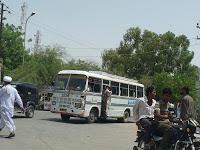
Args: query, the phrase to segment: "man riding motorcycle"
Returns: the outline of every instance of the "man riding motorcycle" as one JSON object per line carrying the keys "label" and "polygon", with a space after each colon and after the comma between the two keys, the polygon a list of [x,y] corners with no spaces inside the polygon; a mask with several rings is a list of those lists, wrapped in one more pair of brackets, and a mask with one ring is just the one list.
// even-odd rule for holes
{"label": "man riding motorcycle", "polygon": [[[194,148],[194,144],[192,138],[192,134],[195,134],[187,131],[189,131],[186,127],[187,130],[182,130],[182,128],[181,127],[178,129],[181,129],[182,131],[179,130],[179,133],[180,136],[173,139],[173,137],[176,133],[176,130],[173,125],[170,121],[174,121],[172,116],[167,109],[173,105],[168,102],[171,101],[171,97],[172,93],[170,89],[169,88],[165,88],[163,91],[163,93],[162,100],[161,100],[156,104],[154,117],[157,123],[158,124],[153,123],[154,127],[150,129],[154,129],[161,133],[162,133],[163,138],[159,143],[157,146],[160,146],[156,148],[154,146],[154,149],[158,149],[157,148],[160,150],[164,149],[168,149],[169,147],[170,146],[174,147],[174,145],[176,150],[177,145],[182,146],[189,141],[189,143],[186,147]],[[194,119],[194,110],[189,108],[194,108],[192,99],[189,95],[189,89],[182,88],[181,91],[182,96],[183,94],[182,102],[181,113],[189,117],[183,121],[185,122],[187,126],[190,121],[191,123],[191,119],[189,118],[193,117]],[[139,144],[140,145],[138,140],[138,145],[140,148]],[[148,148],[144,146],[144,149]],[[183,118],[182,116],[181,119]],[[184,93],[185,91],[185,95]],[[188,105],[188,109],[187,107]],[[183,128],[184,129],[184,125]],[[173,146],[172,145],[173,142]]]}
{"label": "man riding motorcycle", "polygon": [[155,131],[162,136],[163,136],[163,138],[159,146],[159,150],[166,150],[169,146],[170,145],[172,140],[173,140],[173,131],[174,133],[173,127],[170,121],[172,121],[172,114],[169,112],[169,108],[173,106],[174,105],[170,103],[172,95],[172,92],[170,88],[164,88],[162,92],[162,99],[158,102],[157,103],[155,110],[155,112],[154,117],[156,121],[158,121]]}
{"label": "man riding motorcycle", "polygon": [[145,101],[140,101],[135,105],[134,106],[133,110],[133,114],[138,125],[138,123],[143,127],[145,131],[144,142],[145,142],[144,149],[150,149],[151,144],[150,143],[151,138],[151,134],[154,130],[158,130],[163,137],[165,143],[161,145],[159,149],[162,150],[162,149],[166,150],[167,147],[170,143],[170,139],[173,132],[173,130],[171,126],[165,123],[161,123],[157,121],[159,120],[154,120],[154,115],[156,108],[156,102],[154,99],[156,95],[156,93],[155,88],[151,86],[146,89],[146,96]]}

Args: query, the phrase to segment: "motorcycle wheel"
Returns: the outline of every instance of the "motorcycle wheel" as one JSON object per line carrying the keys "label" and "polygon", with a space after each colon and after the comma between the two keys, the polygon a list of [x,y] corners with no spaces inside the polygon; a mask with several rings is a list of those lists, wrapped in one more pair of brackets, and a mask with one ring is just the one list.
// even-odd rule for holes
{"label": "motorcycle wheel", "polygon": [[174,146],[174,150],[193,150],[191,149],[189,147],[185,147],[187,146],[185,145],[180,142],[180,143],[177,144],[175,148]]}
{"label": "motorcycle wheel", "polygon": [[142,138],[139,142],[138,140],[138,147],[144,149],[144,142]]}

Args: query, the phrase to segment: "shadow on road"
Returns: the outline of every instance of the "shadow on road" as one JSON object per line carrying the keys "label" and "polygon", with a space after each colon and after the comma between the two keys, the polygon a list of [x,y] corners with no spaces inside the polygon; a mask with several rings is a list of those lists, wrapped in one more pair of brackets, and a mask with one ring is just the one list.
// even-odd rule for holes
{"label": "shadow on road", "polygon": [[12,138],[8,138],[8,135],[0,135],[0,140],[1,138],[8,139],[14,139]]}
{"label": "shadow on road", "polygon": [[29,119],[27,117],[19,115],[15,115],[14,114],[13,119],[19,119],[24,118]]}
{"label": "shadow on road", "polygon": [[[61,119],[57,118],[46,118],[44,119],[40,119],[38,120],[50,121],[63,123],[76,124],[87,124],[89,123],[85,120],[87,119],[81,118],[70,118],[70,120],[66,121],[62,121]],[[121,123],[115,119],[111,118],[109,118],[103,121],[98,120],[96,123],[99,124],[104,124],[117,123]],[[134,123],[130,121],[129,121],[128,123]]]}
{"label": "shadow on road", "polygon": [[87,123],[85,119],[81,119],[75,118],[77,119],[71,119],[68,121],[62,121],[61,119],[57,118],[47,118],[43,119],[39,119],[39,120],[50,121],[62,123],[66,123],[77,124],[86,124]]}

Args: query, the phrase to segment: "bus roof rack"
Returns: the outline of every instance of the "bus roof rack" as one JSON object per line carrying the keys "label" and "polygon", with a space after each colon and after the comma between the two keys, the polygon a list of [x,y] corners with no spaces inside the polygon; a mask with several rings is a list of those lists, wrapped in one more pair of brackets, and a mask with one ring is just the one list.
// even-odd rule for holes
{"label": "bus roof rack", "polygon": [[138,83],[138,80],[131,79],[124,77],[123,77],[116,75],[111,74],[106,72],[100,71],[88,71],[91,73],[102,75],[109,76],[107,77],[115,78],[123,80],[130,81],[137,83]]}

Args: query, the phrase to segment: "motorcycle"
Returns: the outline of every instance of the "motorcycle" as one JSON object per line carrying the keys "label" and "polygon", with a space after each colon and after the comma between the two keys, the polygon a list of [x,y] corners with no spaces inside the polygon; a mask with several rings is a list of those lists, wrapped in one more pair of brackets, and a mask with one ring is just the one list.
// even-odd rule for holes
{"label": "motorcycle", "polygon": [[[200,150],[200,141],[195,140],[199,138],[200,138],[200,133],[196,129],[200,127],[197,121],[193,119],[189,119],[188,121],[182,122],[182,125],[177,125],[177,124],[173,126],[174,128],[174,134],[172,143],[169,148],[171,150]],[[143,150],[144,148],[144,137],[145,133],[144,129],[139,129],[137,132],[137,138],[135,142],[137,142],[137,146],[135,146],[134,145],[133,150]],[[159,146],[161,141],[162,141],[162,137],[157,135],[156,133],[152,132],[151,136],[150,149],[153,150],[157,150]]]}

